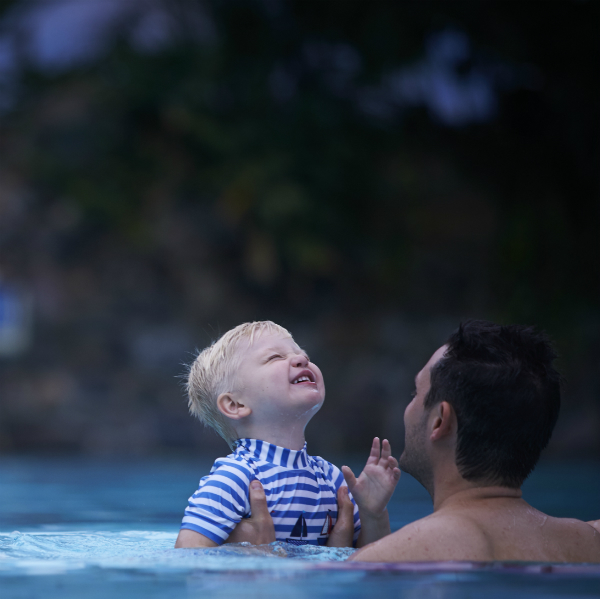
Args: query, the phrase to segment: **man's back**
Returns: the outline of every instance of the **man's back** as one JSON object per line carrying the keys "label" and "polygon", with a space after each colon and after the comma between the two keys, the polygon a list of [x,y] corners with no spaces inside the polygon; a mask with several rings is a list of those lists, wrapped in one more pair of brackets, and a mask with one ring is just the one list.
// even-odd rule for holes
{"label": "man's back", "polygon": [[548,562],[585,562],[600,563],[600,532],[588,524],[577,520],[552,518],[534,509],[521,499],[511,498],[490,498],[481,500],[456,503],[440,509],[430,516],[410,524],[395,533],[363,549],[350,558],[361,561],[381,561],[386,562],[409,561],[525,561]]}

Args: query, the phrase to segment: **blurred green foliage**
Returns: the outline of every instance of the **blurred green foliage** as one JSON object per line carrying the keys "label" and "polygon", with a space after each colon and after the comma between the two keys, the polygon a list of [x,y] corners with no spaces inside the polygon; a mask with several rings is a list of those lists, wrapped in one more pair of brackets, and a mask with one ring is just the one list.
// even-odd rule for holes
{"label": "blurred green foliage", "polygon": [[[410,288],[423,285],[419,263],[450,262],[467,278],[470,270],[455,265],[462,260],[487,282],[488,297],[483,306],[469,299],[470,290],[451,277],[430,291],[452,296],[438,306],[460,314],[483,308],[506,319],[561,321],[574,304],[596,305],[598,264],[597,127],[593,15],[598,15],[594,3],[551,2],[546,4],[474,3],[298,2],[279,7],[279,14],[271,14],[261,2],[212,2],[208,5],[218,33],[214,44],[192,43],[182,34],[175,46],[155,54],[138,54],[122,41],[105,60],[54,77],[31,72],[23,85],[18,109],[3,126],[23,133],[30,142],[22,164],[48,194],[70,197],[84,208],[87,218],[142,244],[149,243],[145,206],[159,196],[163,202],[206,202],[249,248],[249,278],[273,290],[295,274],[366,286],[377,297],[427,310],[430,304]],[[356,49],[362,63],[356,84],[375,84],[389,68],[408,63],[422,55],[427,33],[453,24],[469,33],[477,50],[506,61],[515,68],[531,63],[541,72],[539,88],[500,91],[500,111],[492,121],[453,129],[433,121],[419,108],[386,120],[361,114],[350,99],[327,88],[328,72],[299,72],[294,96],[284,102],[275,99],[268,85],[278,64],[298,64],[307,42],[342,43]]]}
{"label": "blurred green foliage", "polygon": [[[64,264],[85,264],[93,241],[103,237],[160,266],[163,249],[161,227],[172,213],[183,213],[197,236],[219,250],[207,267],[228,273],[236,295],[254,305],[243,317],[298,313],[307,319],[330,309],[347,315],[349,325],[366,312],[394,310],[421,318],[439,314],[452,319],[475,317],[537,324],[550,330],[571,362],[567,369],[596,402],[600,385],[588,371],[600,352],[600,256],[598,174],[598,4],[593,2],[333,2],[300,1],[280,3],[228,0],[203,3],[217,31],[212,42],[195,42],[182,21],[175,43],[155,53],[135,52],[123,37],[103,59],[55,74],[29,68],[20,84],[18,105],[1,119],[3,161],[33,184],[38,203],[74,202],[84,213],[74,250],[62,254]],[[468,72],[475,60],[513,74],[510,84],[493,86],[498,108],[490,118],[458,126],[446,125],[424,107],[404,106],[387,115],[360,109],[357,92],[380,88],[388,73],[423,59],[432,33],[450,28],[465,32],[473,44],[471,58],[457,67]],[[348,74],[336,87],[337,72],[326,60],[309,69],[307,51],[314,48],[350,48]],[[202,249],[183,244],[180,256],[193,273],[203,262]],[[212,318],[199,305],[197,322]]]}

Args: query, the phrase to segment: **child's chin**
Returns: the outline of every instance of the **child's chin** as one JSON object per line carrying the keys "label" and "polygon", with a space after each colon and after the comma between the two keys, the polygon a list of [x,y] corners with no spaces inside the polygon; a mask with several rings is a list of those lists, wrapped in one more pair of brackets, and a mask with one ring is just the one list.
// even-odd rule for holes
{"label": "child's chin", "polygon": [[308,411],[312,412],[313,414],[315,413],[322,407],[323,403],[323,399],[319,399],[318,401],[308,402],[305,404]]}
{"label": "child's chin", "polygon": [[324,395],[320,389],[315,387],[313,388],[306,388],[302,397],[305,401],[310,402],[322,402],[324,399]]}

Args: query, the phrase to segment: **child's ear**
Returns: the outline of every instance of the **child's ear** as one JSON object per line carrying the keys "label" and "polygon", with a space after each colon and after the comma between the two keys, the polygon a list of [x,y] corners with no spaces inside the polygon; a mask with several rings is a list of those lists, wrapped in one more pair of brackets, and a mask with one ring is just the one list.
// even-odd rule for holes
{"label": "child's ear", "polygon": [[244,418],[251,414],[252,410],[249,407],[234,399],[231,393],[222,393],[217,399],[217,406],[220,412],[227,417],[236,420]]}

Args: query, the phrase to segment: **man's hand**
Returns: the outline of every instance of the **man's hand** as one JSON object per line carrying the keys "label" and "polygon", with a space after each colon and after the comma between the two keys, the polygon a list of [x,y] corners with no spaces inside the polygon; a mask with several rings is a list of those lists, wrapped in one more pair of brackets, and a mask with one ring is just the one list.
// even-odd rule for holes
{"label": "man's hand", "polygon": [[380,440],[376,437],[373,442],[370,454],[366,464],[358,479],[349,467],[343,466],[342,471],[348,487],[354,498],[359,509],[361,520],[361,532],[358,543],[359,547],[377,540],[390,533],[389,517],[386,507],[392,496],[401,474],[397,461],[391,454],[391,446],[386,439],[380,446]]}
{"label": "man's hand", "polygon": [[348,487],[344,485],[339,487],[337,494],[338,514],[337,520],[329,536],[326,546],[331,547],[353,547],[354,523],[354,505],[350,499],[348,493]]}
{"label": "man's hand", "polygon": [[251,509],[251,517],[242,519],[229,536],[226,543],[235,543],[248,542],[254,545],[260,545],[272,543],[276,540],[273,520],[269,512],[265,493],[261,484],[258,480],[254,480],[250,483],[249,498]]}

